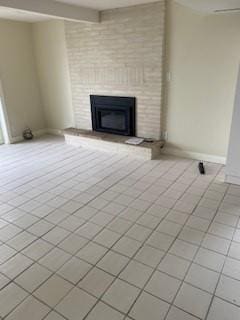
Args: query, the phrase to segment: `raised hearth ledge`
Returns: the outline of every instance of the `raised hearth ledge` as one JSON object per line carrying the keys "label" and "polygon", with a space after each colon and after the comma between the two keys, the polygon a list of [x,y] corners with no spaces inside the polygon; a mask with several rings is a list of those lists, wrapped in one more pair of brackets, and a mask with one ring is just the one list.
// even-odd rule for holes
{"label": "raised hearth ledge", "polygon": [[64,135],[66,143],[72,145],[79,147],[84,147],[90,149],[100,150],[101,151],[114,153],[125,154],[136,158],[140,158],[146,160],[151,160],[157,158],[160,154],[161,148],[165,142],[158,140],[151,143],[144,142],[138,146],[126,144],[125,141],[132,137],[103,133],[87,130],[77,129],[73,128],[69,128],[64,130]]}

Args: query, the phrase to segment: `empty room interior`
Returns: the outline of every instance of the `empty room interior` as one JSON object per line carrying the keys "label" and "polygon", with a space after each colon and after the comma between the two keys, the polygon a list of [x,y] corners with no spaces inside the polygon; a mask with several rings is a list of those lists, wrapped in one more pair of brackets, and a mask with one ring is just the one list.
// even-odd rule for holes
{"label": "empty room interior", "polygon": [[240,52],[240,0],[0,0],[0,320],[240,320]]}

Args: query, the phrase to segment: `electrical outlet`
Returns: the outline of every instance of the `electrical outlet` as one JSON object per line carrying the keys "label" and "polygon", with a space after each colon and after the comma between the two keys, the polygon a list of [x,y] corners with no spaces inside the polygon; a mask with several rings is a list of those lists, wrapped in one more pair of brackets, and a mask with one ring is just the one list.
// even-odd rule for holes
{"label": "electrical outlet", "polygon": [[171,80],[172,76],[170,71],[168,71],[166,76],[167,82],[171,82]]}

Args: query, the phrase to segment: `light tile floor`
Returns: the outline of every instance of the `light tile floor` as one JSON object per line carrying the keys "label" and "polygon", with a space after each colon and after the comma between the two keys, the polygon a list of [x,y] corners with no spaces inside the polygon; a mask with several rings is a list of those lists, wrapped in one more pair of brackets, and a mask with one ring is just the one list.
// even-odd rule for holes
{"label": "light tile floor", "polygon": [[164,156],[154,161],[143,161],[117,155],[86,150],[65,145],[63,139],[49,136],[30,142],[0,147],[0,319],[13,320],[175,320],[240,320],[240,187],[224,184],[224,169],[221,165],[206,163],[206,176],[199,176],[196,161]]}

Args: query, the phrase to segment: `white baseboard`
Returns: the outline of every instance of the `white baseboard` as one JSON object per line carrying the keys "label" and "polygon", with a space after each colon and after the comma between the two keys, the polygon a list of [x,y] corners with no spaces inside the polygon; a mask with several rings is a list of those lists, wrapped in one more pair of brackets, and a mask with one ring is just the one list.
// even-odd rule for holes
{"label": "white baseboard", "polygon": [[[164,147],[161,152],[165,154],[167,154],[185,158],[196,160],[200,160],[209,162],[222,164],[226,164],[226,157],[222,157],[213,155],[206,154],[193,152],[190,151],[180,150],[176,148]],[[33,131],[34,136],[37,137],[41,136],[45,134],[50,134],[60,136],[64,136],[63,131],[59,129],[45,128],[46,129],[42,129],[35,131]],[[18,136],[10,139],[10,143],[15,143],[20,142],[24,140],[22,136]]]}
{"label": "white baseboard", "polygon": [[[39,137],[46,134],[50,134],[54,135],[63,136],[63,134],[62,130],[47,128],[43,129],[42,129],[34,131],[33,132],[34,137]],[[11,137],[10,139],[10,143],[13,144],[19,142],[24,141],[24,138],[21,136],[17,136],[15,137]]]}
{"label": "white baseboard", "polygon": [[[47,129],[41,129],[39,130],[33,131],[33,135],[36,137],[39,137],[47,133]],[[12,137],[10,138],[10,142],[11,144],[19,142],[24,141],[24,138],[21,136],[15,136],[17,137]]]}
{"label": "white baseboard", "polygon": [[33,131],[33,135],[36,137],[39,137],[47,133],[47,129],[39,129],[41,130]]}
{"label": "white baseboard", "polygon": [[240,185],[240,177],[228,175],[226,174],[225,178],[225,182],[237,185]]}
{"label": "white baseboard", "polygon": [[222,157],[213,155],[206,154],[193,152],[189,151],[179,150],[175,148],[169,148],[167,147],[162,149],[162,153],[172,155],[195,160],[200,160],[209,162],[222,164],[226,164],[226,157]]}
{"label": "white baseboard", "polygon": [[63,130],[57,129],[47,128],[46,131],[47,134],[58,135],[59,136],[63,136],[64,134],[63,135]]}
{"label": "white baseboard", "polygon": [[9,141],[11,145],[12,144],[23,141],[24,140],[23,137],[19,136],[15,137],[9,137]]}

